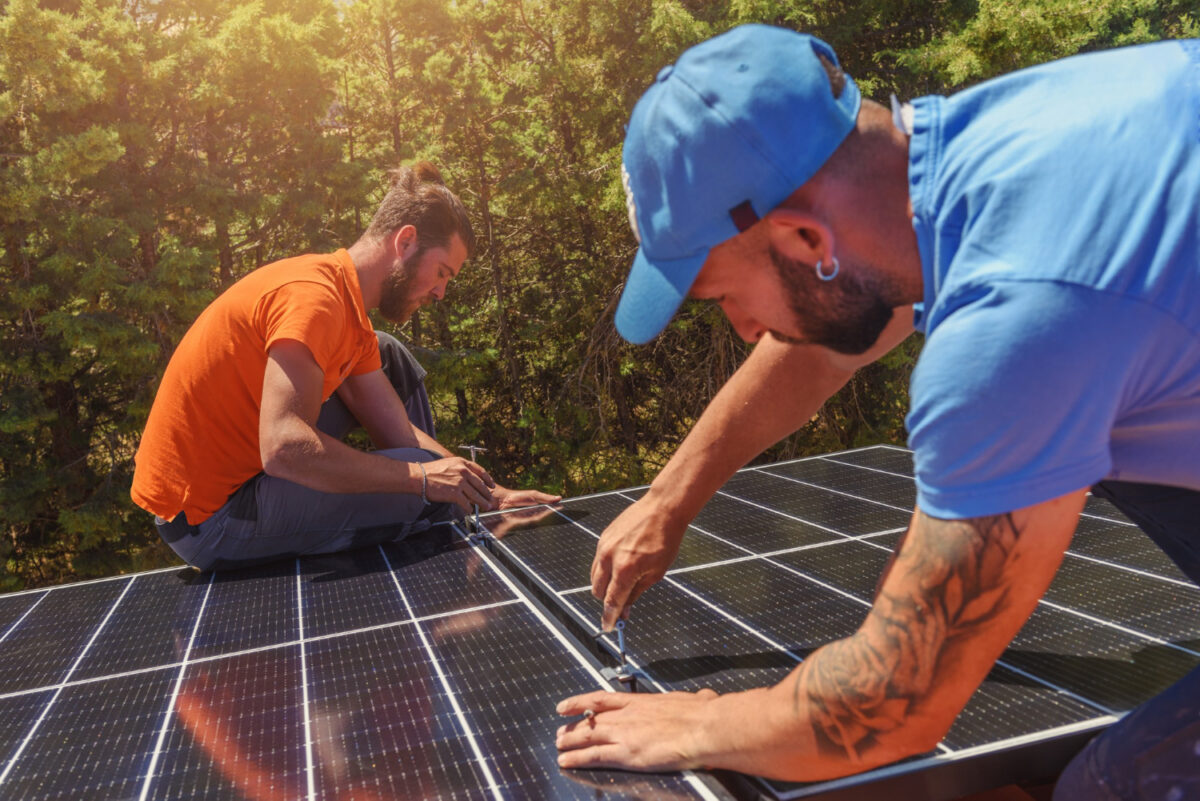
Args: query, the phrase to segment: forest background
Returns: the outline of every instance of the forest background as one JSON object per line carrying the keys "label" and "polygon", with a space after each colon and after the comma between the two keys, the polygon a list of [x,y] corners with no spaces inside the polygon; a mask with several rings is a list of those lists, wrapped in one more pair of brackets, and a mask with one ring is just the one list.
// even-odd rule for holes
{"label": "forest background", "polygon": [[[484,464],[502,482],[572,495],[647,482],[666,461],[704,406],[748,352],[715,308],[692,303],[654,344],[634,348],[616,336],[611,316],[634,251],[619,176],[623,123],[656,72],[688,46],[743,22],[766,22],[814,33],[831,43],[867,98],[945,93],[1010,70],[1083,51],[1200,34],[1195,0],[731,0],[44,0],[2,0],[0,9],[0,591],[161,566],[177,561],[128,497],[133,454],[163,368],[182,334],[207,303],[250,269],[283,257],[344,247],[358,238],[384,191],[384,170],[419,157],[433,160],[469,208],[482,246],[443,302],[420,313],[401,334],[425,365],[442,443],[485,445]],[[773,459],[884,442],[903,443],[908,377],[921,343],[918,337],[861,373],[805,428],[763,455]]]}

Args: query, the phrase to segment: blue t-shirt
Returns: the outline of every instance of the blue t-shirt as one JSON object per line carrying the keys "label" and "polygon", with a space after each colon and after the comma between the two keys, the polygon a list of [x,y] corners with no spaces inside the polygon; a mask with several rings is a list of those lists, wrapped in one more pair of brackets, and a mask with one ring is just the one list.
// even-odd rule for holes
{"label": "blue t-shirt", "polygon": [[1200,488],[1200,40],[1149,45],[1069,58],[1002,77],[948,98],[928,97],[915,101],[909,160],[910,193],[924,277],[924,302],[917,307],[917,326],[928,338],[912,378],[908,429],[915,456],[920,508],[935,517],[958,518],[1001,513],[1054,498],[1108,478]]}

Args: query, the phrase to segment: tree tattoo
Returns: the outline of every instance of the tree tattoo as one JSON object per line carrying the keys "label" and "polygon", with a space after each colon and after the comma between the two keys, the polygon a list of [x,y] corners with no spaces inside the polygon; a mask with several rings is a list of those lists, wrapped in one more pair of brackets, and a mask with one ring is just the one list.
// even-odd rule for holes
{"label": "tree tattoo", "polygon": [[819,748],[859,761],[875,743],[877,737],[902,725],[916,701],[928,691],[945,648],[958,636],[989,622],[1005,608],[1013,576],[1005,576],[1005,567],[1021,534],[1010,514],[964,520],[939,520],[920,513],[885,571],[872,608],[860,629],[851,637],[829,644],[812,655],[796,674],[793,698],[796,713],[806,704]]}

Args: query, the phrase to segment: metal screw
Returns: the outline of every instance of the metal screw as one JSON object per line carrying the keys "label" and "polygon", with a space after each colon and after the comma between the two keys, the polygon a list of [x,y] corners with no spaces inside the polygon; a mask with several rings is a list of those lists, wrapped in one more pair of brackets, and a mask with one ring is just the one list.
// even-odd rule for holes
{"label": "metal screw", "polygon": [[[458,449],[467,450],[470,454],[470,458],[473,463],[477,463],[477,453],[486,452],[486,449],[478,445],[471,444],[469,445],[460,445]],[[477,533],[481,531],[479,520],[479,508],[477,504],[473,504],[474,518],[474,531]]]}

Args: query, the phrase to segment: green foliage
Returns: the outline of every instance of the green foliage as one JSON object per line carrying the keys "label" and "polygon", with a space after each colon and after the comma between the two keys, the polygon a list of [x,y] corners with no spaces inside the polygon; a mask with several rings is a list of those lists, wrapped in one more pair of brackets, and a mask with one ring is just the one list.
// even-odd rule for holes
{"label": "green foliage", "polygon": [[1158,0],[1114,0],[1098,3],[1093,0],[982,0],[972,18],[960,27],[940,34],[926,45],[906,54],[901,60],[909,67],[941,76],[951,87],[1081,52],[1159,40],[1165,38],[1195,37],[1200,33],[1195,3],[1188,1],[1162,2]]}
{"label": "green foliage", "polygon": [[[420,156],[434,160],[470,208],[481,246],[443,303],[420,315],[404,333],[425,365],[443,443],[483,443],[485,464],[505,483],[576,493],[646,482],[664,464],[704,406],[748,352],[715,308],[689,305],[654,344],[636,348],[620,341],[610,321],[634,249],[617,170],[628,111],[658,70],[688,46],[745,21],[800,27],[828,39],[866,94],[881,100],[947,88],[1073,52],[1198,32],[1195,10],[1182,0],[941,0],[933,3],[910,0],[560,0],[254,0],[0,0],[0,279],[0,590],[145,568],[173,558],[128,496],[134,450],[162,370],[182,332],[217,293],[252,268],[285,256],[350,244],[362,232],[384,190],[380,171]],[[806,428],[768,452],[768,459],[903,439],[908,376],[921,343],[912,341],[858,375]]]}

